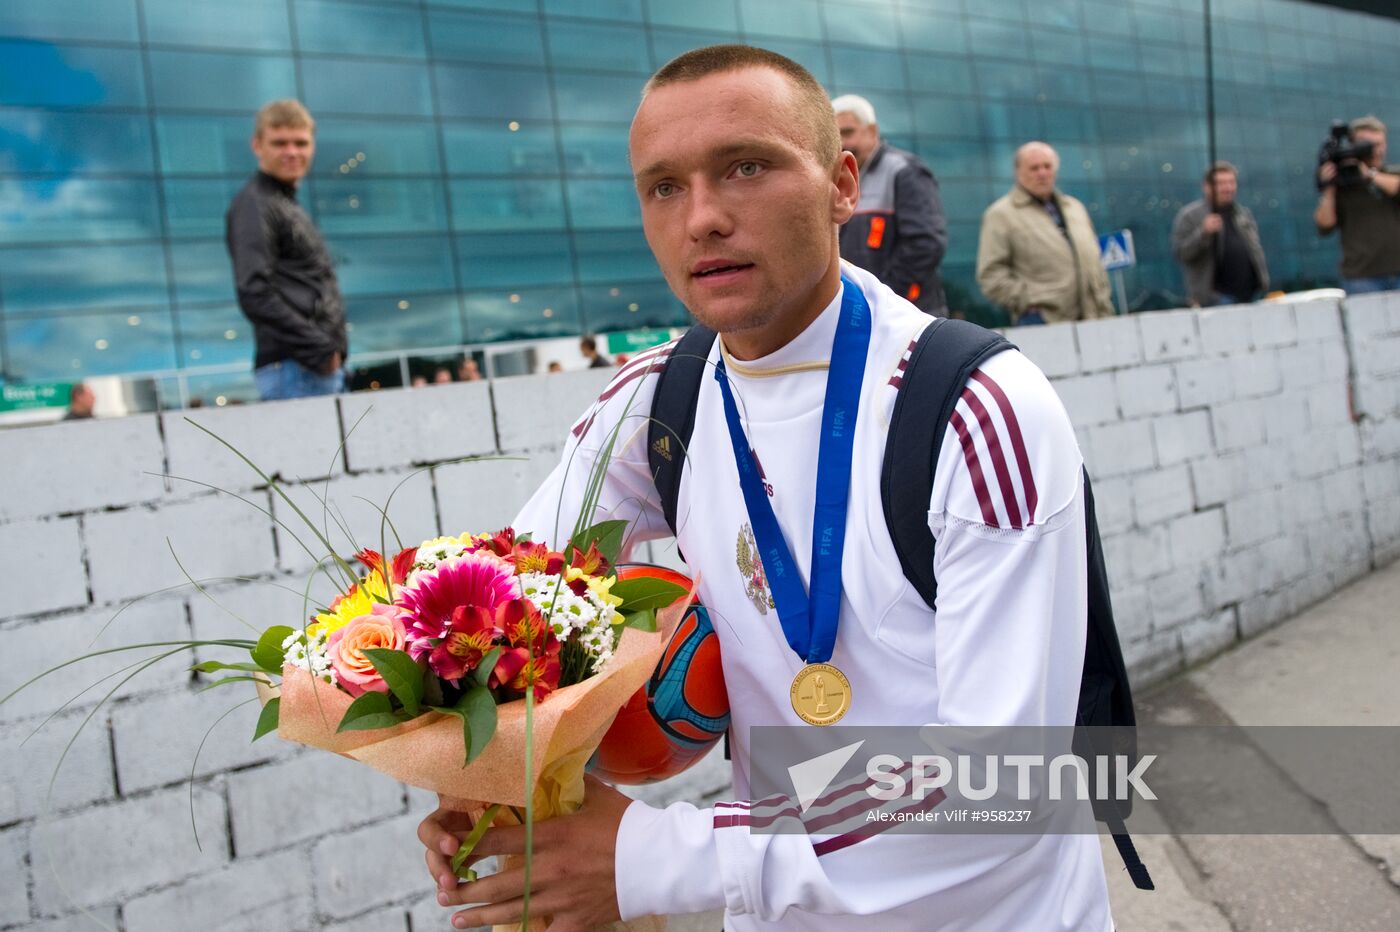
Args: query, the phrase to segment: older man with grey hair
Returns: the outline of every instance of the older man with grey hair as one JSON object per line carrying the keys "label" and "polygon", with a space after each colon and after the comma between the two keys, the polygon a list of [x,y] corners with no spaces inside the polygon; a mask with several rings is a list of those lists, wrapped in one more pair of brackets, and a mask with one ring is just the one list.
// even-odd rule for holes
{"label": "older man with grey hair", "polygon": [[942,313],[947,307],[938,269],[947,248],[947,229],[936,179],[927,165],[913,154],[890,145],[881,138],[873,104],[859,95],[847,94],[832,100],[843,147],[855,156],[859,169],[860,197],[855,215],[840,229],[840,252],[843,258],[873,273],[885,284],[926,312]]}
{"label": "older man with grey hair", "polygon": [[977,262],[976,280],[986,296],[1007,309],[1016,325],[1039,324],[1111,316],[1113,312],[1106,274],[1100,262],[1097,236],[1087,210],[1080,201],[1056,189],[1059,158],[1054,149],[1044,142],[1031,141],[1019,147],[1014,158],[1015,186],[984,211]]}

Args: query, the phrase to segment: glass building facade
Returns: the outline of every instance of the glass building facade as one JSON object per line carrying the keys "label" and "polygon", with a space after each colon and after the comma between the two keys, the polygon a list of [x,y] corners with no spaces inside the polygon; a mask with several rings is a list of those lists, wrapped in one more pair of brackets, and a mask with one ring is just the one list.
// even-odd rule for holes
{"label": "glass building facade", "polygon": [[[250,329],[236,306],[223,238],[223,210],[255,165],[248,147],[253,112],[270,98],[300,97],[317,117],[318,157],[300,196],[331,243],[347,299],[353,354],[682,324],[686,320],[646,249],[626,158],[626,131],[646,75],[674,55],[699,45],[740,41],[772,47],[809,67],[833,94],[855,92],[872,99],[885,137],[924,156],[940,179],[951,239],[943,270],[952,305],[985,322],[998,320],[977,291],[973,274],[980,214],[1011,183],[1012,152],[1028,138],[1047,139],[1062,155],[1061,187],[1088,204],[1098,230],[1132,229],[1140,265],[1128,273],[1127,296],[1136,310],[1180,305],[1184,286],[1167,248],[1170,223],[1181,204],[1198,197],[1207,154],[1207,71],[1202,4],[1193,0],[474,0],[10,0],[0,5],[0,362],[8,383],[251,363]],[[1276,288],[1335,282],[1336,243],[1318,240],[1311,221],[1315,154],[1331,120],[1371,113],[1400,124],[1400,20],[1293,0],[1215,0],[1212,28],[1218,154],[1241,167],[1241,198],[1258,216]]]}

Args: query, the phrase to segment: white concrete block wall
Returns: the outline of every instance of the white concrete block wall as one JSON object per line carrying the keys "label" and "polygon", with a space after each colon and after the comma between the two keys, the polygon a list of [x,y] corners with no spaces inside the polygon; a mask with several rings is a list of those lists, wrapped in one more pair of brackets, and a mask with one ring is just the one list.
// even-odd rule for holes
{"label": "white concrete block wall", "polygon": [[[1400,303],[1400,295],[1154,314],[1009,332],[1055,384],[1075,425],[1094,483],[1121,635],[1134,677],[1143,684],[1224,650],[1400,553]],[[250,695],[239,685],[201,693],[189,663],[230,654],[203,648],[171,660],[96,705],[115,680],[79,696],[80,689],[138,658],[113,654],[39,683],[0,707],[0,931],[44,932],[92,926],[80,910],[119,930],[284,928],[345,932],[446,927],[421,867],[413,830],[434,799],[339,758],[250,737],[255,706],[234,711],[214,729],[194,770],[193,789],[202,853],[191,835],[188,782],[195,748],[215,718]],[[299,619],[312,561],[272,519],[300,528],[286,503],[221,445],[176,414],[0,431],[0,454],[12,469],[0,502],[0,548],[18,568],[0,619],[0,696],[29,673],[88,649],[134,642],[252,636],[248,628]],[[382,504],[397,484],[390,515],[405,539],[502,525],[557,461],[565,433],[611,373],[591,371],[187,413],[243,449],[318,523],[326,495],[358,544],[379,547],[379,514],[361,498]],[[728,765],[717,752],[681,779],[634,793],[650,801],[713,799],[728,789]],[[48,799],[46,779],[73,731],[91,713]],[[194,577],[209,578],[207,596],[191,590],[168,552],[167,536]],[[677,564],[673,542],[655,542],[640,556]],[[230,489],[252,505],[193,483],[163,479],[166,472]],[[48,858],[85,882],[60,889]],[[172,589],[117,614],[126,600],[169,585]],[[73,705],[26,743],[43,718],[69,699]],[[328,598],[332,583],[313,579],[312,602]],[[332,520],[332,538],[348,556],[350,544]]]}

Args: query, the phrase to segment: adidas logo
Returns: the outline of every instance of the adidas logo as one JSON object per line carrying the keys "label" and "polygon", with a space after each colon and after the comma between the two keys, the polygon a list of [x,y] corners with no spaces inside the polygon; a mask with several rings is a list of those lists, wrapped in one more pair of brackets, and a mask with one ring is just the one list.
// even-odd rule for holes
{"label": "adidas logo", "polygon": [[671,446],[669,436],[663,436],[652,444],[652,449],[668,462],[672,460]]}

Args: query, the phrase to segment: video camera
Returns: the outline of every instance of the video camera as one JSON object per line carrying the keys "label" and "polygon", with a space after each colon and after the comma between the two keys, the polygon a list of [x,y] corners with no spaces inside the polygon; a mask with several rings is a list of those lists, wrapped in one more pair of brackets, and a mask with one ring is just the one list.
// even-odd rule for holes
{"label": "video camera", "polygon": [[[1364,179],[1361,168],[1372,156],[1375,146],[1373,142],[1355,140],[1346,121],[1334,120],[1331,125],[1329,136],[1321,146],[1318,159],[1319,167],[1329,161],[1338,167],[1334,184],[1339,187],[1346,187],[1362,183]],[[1325,186],[1319,179],[1317,188],[1321,189]]]}

